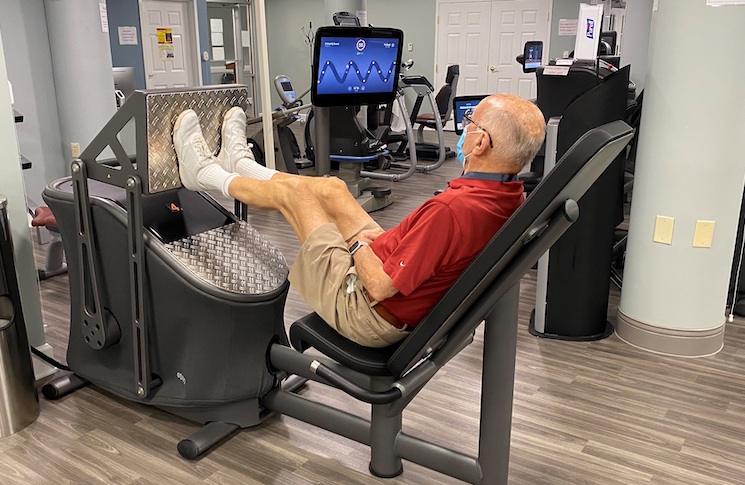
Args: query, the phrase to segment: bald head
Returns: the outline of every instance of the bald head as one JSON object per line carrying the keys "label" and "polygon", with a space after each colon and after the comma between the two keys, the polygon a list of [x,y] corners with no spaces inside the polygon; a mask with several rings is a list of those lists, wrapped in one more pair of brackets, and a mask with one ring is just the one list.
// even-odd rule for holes
{"label": "bald head", "polygon": [[492,136],[493,148],[484,154],[487,163],[496,164],[507,173],[517,173],[527,164],[532,161],[542,144],[545,136],[545,123],[543,115],[535,104],[520,97],[509,94],[496,94],[483,99],[474,110],[473,119]]}

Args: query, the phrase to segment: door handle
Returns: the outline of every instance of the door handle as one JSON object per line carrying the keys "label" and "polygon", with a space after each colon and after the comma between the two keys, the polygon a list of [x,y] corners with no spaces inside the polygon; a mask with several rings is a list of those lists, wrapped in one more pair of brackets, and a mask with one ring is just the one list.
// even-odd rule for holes
{"label": "door handle", "polygon": [[491,72],[498,72],[498,70],[496,66],[489,66],[490,73]]}
{"label": "door handle", "polygon": [[148,74],[148,78],[151,78],[155,77],[155,74]]}

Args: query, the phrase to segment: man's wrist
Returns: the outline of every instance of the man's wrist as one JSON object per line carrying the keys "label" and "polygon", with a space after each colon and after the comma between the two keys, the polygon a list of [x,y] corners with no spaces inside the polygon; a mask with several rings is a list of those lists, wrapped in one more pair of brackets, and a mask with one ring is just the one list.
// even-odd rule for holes
{"label": "man's wrist", "polygon": [[350,246],[349,251],[350,255],[354,255],[360,248],[366,246],[370,246],[367,242],[359,240],[357,240]]}

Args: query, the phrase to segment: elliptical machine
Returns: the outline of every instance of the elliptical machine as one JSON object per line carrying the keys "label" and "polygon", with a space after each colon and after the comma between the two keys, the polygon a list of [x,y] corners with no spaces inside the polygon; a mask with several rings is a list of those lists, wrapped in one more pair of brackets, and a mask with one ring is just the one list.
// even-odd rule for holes
{"label": "elliptical machine", "polygon": [[[418,160],[434,160],[434,164],[417,166],[417,171],[426,172],[432,171],[440,167],[446,159],[455,157],[455,153],[451,148],[444,145],[444,133],[443,128],[452,115],[452,106],[456,94],[459,75],[459,64],[448,66],[445,85],[438,91],[437,96],[433,95],[434,87],[425,76],[417,75],[406,75],[401,77],[399,84],[402,93],[407,89],[413,90],[416,95],[416,99],[410,117],[411,125],[419,124],[416,134],[416,138],[402,134],[390,134],[387,138],[388,143],[398,143],[398,147],[393,154],[394,159],[401,161],[406,160],[414,152]],[[424,128],[433,128],[437,135],[437,143],[429,143],[424,141]],[[428,101],[431,112],[421,113],[424,99]],[[413,60],[404,65],[404,69],[410,70]]]}

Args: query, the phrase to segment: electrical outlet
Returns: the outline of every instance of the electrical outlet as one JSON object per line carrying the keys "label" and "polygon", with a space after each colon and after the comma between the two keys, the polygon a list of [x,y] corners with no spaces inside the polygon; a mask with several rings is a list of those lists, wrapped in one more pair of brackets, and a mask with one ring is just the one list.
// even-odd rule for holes
{"label": "electrical outlet", "polygon": [[654,242],[671,245],[672,243],[674,224],[674,218],[658,215],[656,219],[653,238]]}
{"label": "electrical outlet", "polygon": [[715,225],[715,221],[701,220],[697,220],[694,232],[693,241],[692,246],[696,248],[711,248],[712,244]]}
{"label": "electrical outlet", "polygon": [[413,50],[413,43],[411,42],[409,42],[407,46],[407,50],[408,52],[412,52]]}
{"label": "electrical outlet", "polygon": [[79,143],[75,142],[71,143],[71,154],[73,158],[79,158],[81,154],[81,148]]}

